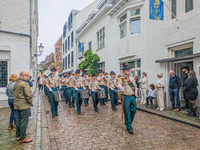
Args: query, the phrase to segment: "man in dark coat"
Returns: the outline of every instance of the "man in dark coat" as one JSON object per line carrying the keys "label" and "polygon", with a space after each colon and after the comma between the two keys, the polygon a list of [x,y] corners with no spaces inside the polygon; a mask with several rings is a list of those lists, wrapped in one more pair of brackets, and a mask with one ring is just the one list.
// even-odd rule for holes
{"label": "man in dark coat", "polygon": [[[183,83],[182,87],[184,88],[185,82],[187,80],[189,71],[189,67],[187,66],[186,66],[182,68],[183,73],[185,73],[184,77],[183,78]],[[185,108],[188,109],[189,109],[189,101],[186,97],[186,92],[183,91],[183,95],[185,100],[186,105]]]}

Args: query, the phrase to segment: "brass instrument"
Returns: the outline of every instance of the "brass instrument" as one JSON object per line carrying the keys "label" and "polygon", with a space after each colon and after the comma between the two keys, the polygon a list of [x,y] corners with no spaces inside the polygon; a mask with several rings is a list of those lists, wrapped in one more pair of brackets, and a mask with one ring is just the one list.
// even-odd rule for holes
{"label": "brass instrument", "polygon": [[72,76],[75,77],[75,73],[73,73]]}
{"label": "brass instrument", "polygon": [[104,73],[105,78],[108,78],[108,73],[106,73],[108,72]]}
{"label": "brass instrument", "polygon": [[117,79],[121,78],[121,75],[116,76],[119,78]]}
{"label": "brass instrument", "polygon": [[88,78],[92,79],[90,78],[92,77],[91,74],[88,74]]}

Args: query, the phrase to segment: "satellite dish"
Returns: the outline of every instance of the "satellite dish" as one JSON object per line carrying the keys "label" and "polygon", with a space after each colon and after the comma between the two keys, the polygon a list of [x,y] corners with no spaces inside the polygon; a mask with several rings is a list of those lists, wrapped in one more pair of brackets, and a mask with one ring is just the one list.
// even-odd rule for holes
{"label": "satellite dish", "polygon": [[45,73],[46,76],[50,76],[48,75],[52,72],[50,70],[46,70]]}

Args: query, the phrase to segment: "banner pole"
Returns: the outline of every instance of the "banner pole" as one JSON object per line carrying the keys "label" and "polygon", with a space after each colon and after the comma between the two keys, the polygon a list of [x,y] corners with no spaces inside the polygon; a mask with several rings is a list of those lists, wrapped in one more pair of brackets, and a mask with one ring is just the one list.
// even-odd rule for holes
{"label": "banner pole", "polygon": [[164,1],[163,2],[167,8],[176,19],[178,22],[178,19],[175,15],[170,9]]}

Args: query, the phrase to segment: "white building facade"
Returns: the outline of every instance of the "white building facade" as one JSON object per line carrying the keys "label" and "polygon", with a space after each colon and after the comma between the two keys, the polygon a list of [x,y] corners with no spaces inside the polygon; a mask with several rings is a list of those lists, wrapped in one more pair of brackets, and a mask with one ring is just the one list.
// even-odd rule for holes
{"label": "white building facade", "polygon": [[38,4],[37,0],[22,0],[18,1],[8,0],[0,0],[0,11],[1,9],[0,18],[0,100],[6,100],[7,98],[5,91],[6,87],[9,82],[9,78],[11,74],[19,74],[22,70],[29,72],[30,76],[35,80],[34,85],[33,89],[32,87],[33,92],[36,86],[37,76],[37,58],[33,54],[37,54],[37,50],[38,44],[37,45],[38,29]]}
{"label": "white building facade", "polygon": [[[164,74],[163,78],[165,79],[166,105],[168,107],[170,106],[169,93],[168,95],[169,77],[168,72],[173,69],[180,78],[183,79],[183,75],[181,68],[184,66],[189,66],[191,70],[195,71],[197,75],[198,81],[200,81],[200,48],[199,50],[200,42],[199,26],[200,20],[200,1],[196,0],[166,0],[164,1],[174,13],[178,19],[178,22],[172,15],[169,10],[165,7],[164,12],[164,21],[158,21],[149,19],[149,1],[145,0],[103,0],[96,6],[98,10],[93,18],[89,22],[87,18],[78,29],[74,41],[84,43],[84,49],[87,50],[89,49],[98,54],[100,57],[99,69],[103,69],[108,73],[113,70],[118,74],[122,74],[120,70],[124,64],[128,64],[131,68],[131,76],[136,74],[140,76],[142,72],[146,72],[148,77],[148,84],[152,83],[156,84],[157,78],[157,73],[161,72]],[[76,61],[78,65],[84,58],[77,47],[76,52],[78,53]],[[184,106],[183,96],[180,89],[181,104]],[[200,96],[197,101],[200,106]],[[77,64],[74,68],[78,68]]]}

